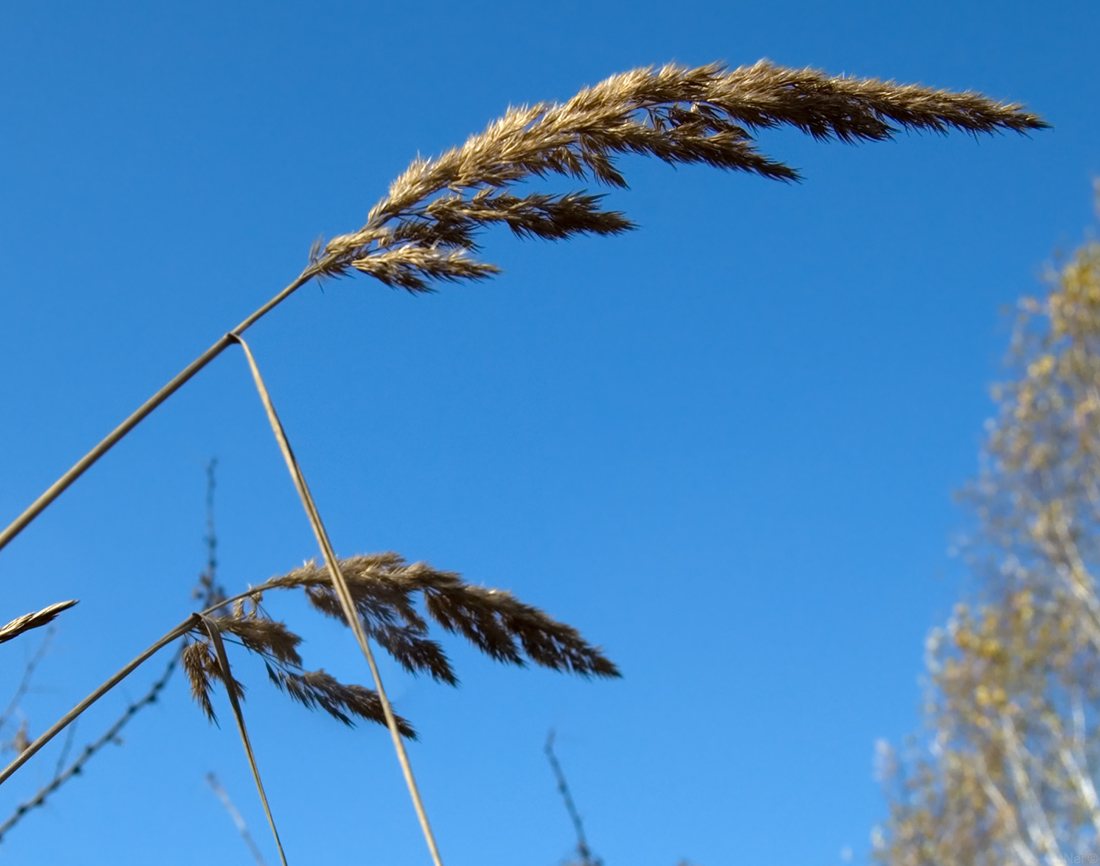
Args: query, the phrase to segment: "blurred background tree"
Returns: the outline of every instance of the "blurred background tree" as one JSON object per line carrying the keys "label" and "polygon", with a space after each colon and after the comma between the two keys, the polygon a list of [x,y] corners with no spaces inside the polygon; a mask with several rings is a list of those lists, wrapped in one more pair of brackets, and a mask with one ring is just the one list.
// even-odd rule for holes
{"label": "blurred background tree", "polygon": [[928,641],[927,731],[898,751],[880,743],[879,761],[891,815],[873,835],[875,860],[887,866],[975,864],[1056,864],[1100,862],[1100,603],[1096,579],[1100,558],[1100,242],[1086,242],[1049,275],[1046,296],[1021,300],[1010,352],[1012,380],[993,389],[998,413],[990,422],[979,477],[962,495],[976,520],[976,530],[965,546],[967,566],[976,580],[977,604],[959,604],[945,628],[934,630]]}

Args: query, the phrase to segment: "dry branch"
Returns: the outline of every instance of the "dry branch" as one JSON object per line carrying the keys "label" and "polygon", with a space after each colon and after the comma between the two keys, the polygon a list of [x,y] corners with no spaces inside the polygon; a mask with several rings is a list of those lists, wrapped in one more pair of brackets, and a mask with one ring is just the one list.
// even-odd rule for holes
{"label": "dry branch", "polygon": [[[95,741],[86,745],[79,755],[72,763],[65,766],[67,749],[63,752],[53,776],[35,795],[18,805],[10,816],[0,826],[0,840],[26,815],[35,808],[44,805],[46,799],[72,778],[81,774],[87,762],[109,743],[120,742],[119,735],[123,729],[141,709],[156,702],[169,680],[179,660],[178,652],[169,662],[161,676],[141,698],[129,704],[116,721]],[[68,730],[73,731],[75,726],[71,726]]]}
{"label": "dry branch", "polygon": [[577,853],[580,859],[577,863],[569,866],[602,866],[602,859],[594,856],[588,844],[580,814],[576,807],[570,791],[566,777],[554,750],[555,732],[552,728],[548,734],[544,749],[546,755],[556,779],[558,790],[562,797],[575,831]]}
{"label": "dry branch", "polygon": [[257,866],[267,866],[259,848],[250,833],[242,816],[233,803],[227,792],[217,779],[214,773],[210,772],[206,776],[207,781],[229,815],[250,852]]}

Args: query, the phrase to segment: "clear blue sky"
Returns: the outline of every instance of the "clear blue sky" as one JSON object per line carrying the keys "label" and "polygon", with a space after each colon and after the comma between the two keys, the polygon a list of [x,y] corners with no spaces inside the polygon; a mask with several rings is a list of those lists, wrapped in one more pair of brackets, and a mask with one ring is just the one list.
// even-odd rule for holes
{"label": "clear blue sky", "polygon": [[[643,228],[624,237],[551,244],[488,234],[485,254],[507,270],[499,279],[414,298],[362,277],[307,287],[249,334],[340,554],[390,550],[513,592],[579,628],[623,668],[623,681],[598,682],[496,665],[447,638],[462,684],[456,691],[383,668],[398,707],[422,732],[411,753],[447,864],[552,864],[569,855],[574,839],[541,748],[551,726],[594,850],[611,865],[839,863],[846,847],[860,863],[885,808],[872,775],[873,742],[917,730],[924,635],[944,619],[966,580],[946,549],[965,522],[949,497],[972,473],[1008,333],[1003,309],[1031,290],[1054,249],[1071,249],[1093,219],[1091,181],[1100,171],[1100,8],[1094,3],[957,2],[740,4],[714,1],[558,3],[5,3],[0,18],[0,523],[5,523],[156,388],[300,271],[314,238],[353,230],[409,159],[459,143],[513,103],[562,98],[613,73],[649,63],[759,60],[966,90],[1026,103],[1056,127],[1028,138],[908,135],[893,143],[853,147],[764,133],[764,149],[805,172],[800,186],[625,158],[630,190],[609,197]],[[22,707],[34,735],[189,611],[189,590],[204,561],[204,463],[217,456],[221,578],[232,592],[290,569],[317,552],[238,352],[227,352],[134,433],[0,555],[0,620],[76,597]],[[222,730],[207,725],[179,677],[112,747],[1,843],[5,864],[250,862],[248,853],[203,776],[216,771],[272,862],[276,860],[222,693]],[[428,862],[384,729],[348,730],[275,694],[259,665],[240,658],[253,737],[291,863]],[[306,663],[364,683],[369,676],[348,635],[292,602],[270,604],[307,635]],[[155,661],[80,722],[74,747],[94,738],[161,670]],[[53,746],[0,790],[0,820],[54,772]],[[1,646],[0,703],[7,702],[38,636]]]}

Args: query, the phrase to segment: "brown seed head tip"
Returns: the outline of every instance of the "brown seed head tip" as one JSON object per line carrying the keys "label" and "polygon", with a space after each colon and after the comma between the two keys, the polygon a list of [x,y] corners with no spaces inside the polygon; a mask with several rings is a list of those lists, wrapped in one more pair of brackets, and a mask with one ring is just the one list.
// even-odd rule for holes
{"label": "brown seed head tip", "polygon": [[11,640],[26,631],[43,626],[51,622],[62,612],[76,605],[79,600],[69,600],[52,604],[36,612],[29,613],[15,619],[0,628],[0,643]]}
{"label": "brown seed head tip", "polygon": [[592,665],[592,673],[598,676],[608,678],[622,678],[623,675],[616,664],[605,657],[601,653]]}

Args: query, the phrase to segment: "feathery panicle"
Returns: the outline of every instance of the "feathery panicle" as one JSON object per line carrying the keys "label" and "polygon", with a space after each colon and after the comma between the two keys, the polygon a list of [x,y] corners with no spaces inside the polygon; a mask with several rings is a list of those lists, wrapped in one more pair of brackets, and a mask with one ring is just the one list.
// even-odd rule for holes
{"label": "feathery panicle", "polygon": [[15,619],[0,628],[0,644],[9,641],[27,631],[46,625],[52,621],[63,611],[77,604],[79,600],[70,600],[52,604],[39,611],[26,614]]}
{"label": "feathery panicle", "polygon": [[282,623],[260,615],[256,610],[246,614],[208,617],[222,634],[232,634],[238,637],[243,645],[253,652],[287,665],[300,666],[302,661],[297,649],[302,640],[299,636],[293,633]]}
{"label": "feathery panicle", "polygon": [[[274,684],[296,701],[311,709],[320,708],[348,726],[354,726],[353,715],[385,726],[386,722],[380,699],[376,692],[359,685],[344,685],[322,670],[297,673],[286,671],[267,664],[268,674]],[[410,739],[417,739],[416,732],[408,721],[397,716],[398,729],[403,736]]]}
{"label": "feathery panicle", "polygon": [[428,291],[428,279],[452,281],[463,279],[483,279],[500,272],[499,268],[493,265],[479,262],[471,258],[461,249],[443,249],[436,246],[425,247],[409,243],[390,249],[382,250],[371,256],[354,259],[349,263],[352,268],[371,275],[390,286],[404,288],[413,292]]}
{"label": "feathery panicle", "polygon": [[[466,584],[456,573],[438,571],[423,563],[408,564],[395,553],[353,556],[339,562],[355,601],[357,610],[369,632],[411,672],[425,671],[440,680],[452,683],[456,681],[439,646],[424,639],[429,627],[414,605],[413,595],[421,594],[427,614],[449,632],[462,634],[480,650],[496,660],[523,666],[527,659],[548,668],[589,676],[620,677],[617,667],[596,648],[589,645],[576,629],[552,619],[539,609],[520,602],[508,592]],[[326,570],[313,560],[285,575],[274,577],[252,590],[258,594],[277,588],[301,587],[311,602],[320,612],[343,621],[343,613]]]}
{"label": "feathery panicle", "polygon": [[[385,716],[378,693],[359,685],[344,685],[323,671],[304,671],[297,648],[303,640],[284,625],[260,613],[257,604],[248,612],[242,604],[235,604],[231,615],[209,616],[205,619],[222,635],[234,635],[245,648],[263,657],[269,677],[278,688],[309,709],[322,709],[346,725],[354,725],[352,716],[386,725]],[[224,682],[224,675],[209,637],[200,636],[186,647],[183,653],[183,665],[190,681],[193,696],[210,720],[216,721],[210,694],[213,680]],[[397,717],[399,731],[405,736],[415,739],[415,731],[406,720]],[[234,679],[231,686],[238,700],[243,698],[244,686]]]}
{"label": "feathery panicle", "polygon": [[[210,696],[213,680],[224,681],[224,677],[212,646],[207,639],[197,639],[187,645],[182,653],[182,663],[190,684],[193,697],[210,720],[216,723],[217,719]],[[233,677],[229,686],[239,698],[243,697],[245,687]]]}
{"label": "feathery panicle", "polygon": [[564,104],[543,103],[512,108],[483,132],[433,159],[418,158],[391,185],[388,196],[375,205],[361,231],[337,237],[310,257],[320,275],[339,275],[355,269],[412,292],[428,291],[432,280],[482,279],[497,272],[496,267],[470,259],[478,229],[502,221],[518,235],[557,239],[579,234],[612,235],[635,227],[620,212],[600,210],[600,197],[577,192],[563,196],[506,194],[502,189],[528,179],[559,175],[624,188],[627,183],[613,161],[621,153],[654,156],[672,164],[700,163],[789,182],[800,178],[796,170],[757,151],[752,131],[787,125],[823,140],[876,141],[890,139],[902,129],[980,133],[1041,129],[1048,124],[1014,104],[1003,104],[971,92],[960,93],[848,76],[830,77],[815,69],[784,69],[765,60],[729,72],[721,63],[692,68],[671,64],[621,73],[582,91]]}
{"label": "feathery panicle", "polygon": [[522,181],[558,175],[619,187],[627,186],[614,158],[626,153],[655,156],[670,163],[701,163],[790,182],[799,178],[796,170],[757,151],[752,132],[787,124],[821,139],[850,141],[891,139],[900,129],[960,130],[975,134],[1009,130],[1022,133],[1049,125],[1017,104],[1003,104],[971,92],[959,93],[847,76],[831,77],[812,69],[792,70],[762,61],[729,71],[720,63],[693,68],[672,64],[615,75],[561,104],[541,103],[512,109],[463,145],[430,159],[418,158],[392,184],[387,195],[370,210],[366,224],[357,231],[312,246],[308,265],[291,283],[206,350],[81,459],[0,534],[2,549],[83,473],[195,373],[236,342],[246,330],[313,278],[346,275],[355,269],[412,292],[431,291],[433,281],[482,279],[499,272],[494,265],[474,259],[476,233],[486,226],[503,221],[518,234],[554,239],[580,234],[614,234],[634,227],[621,213],[600,210],[600,197],[578,192],[559,197],[537,194],[516,197],[503,190]]}

